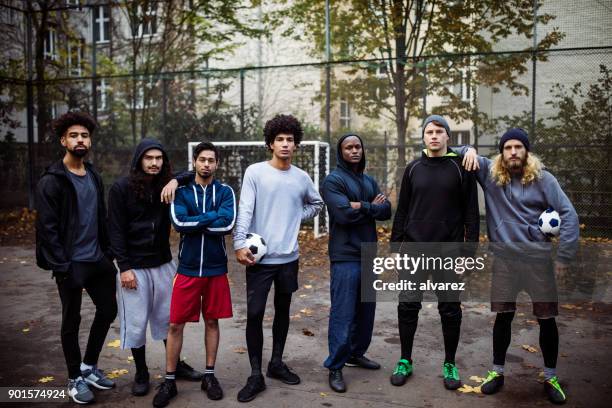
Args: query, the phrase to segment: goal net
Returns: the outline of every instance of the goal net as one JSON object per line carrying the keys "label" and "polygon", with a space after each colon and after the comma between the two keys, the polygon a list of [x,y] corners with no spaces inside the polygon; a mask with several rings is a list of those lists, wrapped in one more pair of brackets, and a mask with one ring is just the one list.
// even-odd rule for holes
{"label": "goal net", "polygon": [[[214,145],[220,150],[220,162],[215,177],[222,182],[231,186],[239,199],[243,176],[247,167],[254,163],[270,159],[270,154],[263,141],[248,141],[220,142],[214,141]],[[292,163],[308,173],[313,182],[318,192],[325,177],[329,174],[330,162],[330,149],[328,143],[317,141],[302,141],[296,151],[292,159]],[[328,233],[329,223],[327,212],[325,208],[312,220],[305,223],[306,226],[312,228],[315,239]],[[192,171],[192,155],[193,149],[200,142],[188,142],[188,169]]]}

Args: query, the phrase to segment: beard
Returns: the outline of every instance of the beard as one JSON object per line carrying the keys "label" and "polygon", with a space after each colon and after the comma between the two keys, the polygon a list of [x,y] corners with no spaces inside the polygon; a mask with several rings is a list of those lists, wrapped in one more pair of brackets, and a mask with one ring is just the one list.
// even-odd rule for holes
{"label": "beard", "polygon": [[518,158],[519,160],[504,159],[504,165],[508,170],[516,172],[521,170],[525,167],[527,160],[527,156],[523,157],[525,158]]}
{"label": "beard", "polygon": [[87,147],[83,147],[83,148],[68,150],[69,153],[75,157],[79,158],[83,158],[84,157],[88,154],[89,150]]}

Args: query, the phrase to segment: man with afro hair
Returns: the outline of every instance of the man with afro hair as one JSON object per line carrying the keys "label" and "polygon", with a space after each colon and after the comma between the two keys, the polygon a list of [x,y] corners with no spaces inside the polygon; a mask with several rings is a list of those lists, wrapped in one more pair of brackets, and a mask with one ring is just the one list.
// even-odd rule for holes
{"label": "man with afro hair", "polygon": [[[245,386],[238,394],[238,402],[250,402],[266,387],[262,371],[263,331],[262,327],[267,297],[273,282],[275,288],[272,356],[265,375],[291,385],[299,384],[300,378],[286,366],[282,358],[289,325],[289,314],[292,295],[298,288],[297,280],[299,251],[297,239],[301,222],[317,215],[323,207],[323,201],[308,174],[291,163],[292,157],[303,136],[303,132],[299,121],[291,115],[277,115],[266,123],[264,130],[265,143],[272,155],[270,160],[250,165],[245,171],[240,197],[239,210],[233,237],[237,260],[246,267],[247,313],[246,342],[252,371]],[[263,237],[267,244],[267,255],[257,263],[246,243],[247,233],[254,233]]]}
{"label": "man with afro hair", "polygon": [[[89,387],[108,390],[116,385],[97,368],[98,359],[108,331],[117,314],[115,270],[110,253],[109,237],[107,232],[103,182],[100,176],[85,158],[91,147],[91,138],[96,128],[96,123],[92,117],[82,112],[69,112],[58,118],[53,124],[54,131],[65,151],[64,157],[47,168],[37,186],[36,195],[36,249],[37,265],[43,269],[52,271],[56,282],[62,307],[61,342],[68,370],[68,393],[75,402],[83,404],[93,402],[94,396]],[[82,360],[79,339],[80,314],[83,288],[87,291],[95,306],[96,310],[88,340],[85,354]]]}

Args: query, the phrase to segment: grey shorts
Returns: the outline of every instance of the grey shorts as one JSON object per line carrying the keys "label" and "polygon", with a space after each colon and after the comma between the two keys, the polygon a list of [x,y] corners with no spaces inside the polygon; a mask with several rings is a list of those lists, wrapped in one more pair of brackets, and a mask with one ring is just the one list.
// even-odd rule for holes
{"label": "grey shorts", "polygon": [[117,287],[120,324],[121,348],[137,348],[146,344],[146,327],[150,326],[151,337],[155,340],[161,340],[166,339],[169,325],[170,305],[173,282],[176,271],[176,266],[173,260],[158,267],[141,269],[132,269],[136,277],[137,283],[137,289],[126,289],[121,287],[120,274],[117,275],[118,282]]}

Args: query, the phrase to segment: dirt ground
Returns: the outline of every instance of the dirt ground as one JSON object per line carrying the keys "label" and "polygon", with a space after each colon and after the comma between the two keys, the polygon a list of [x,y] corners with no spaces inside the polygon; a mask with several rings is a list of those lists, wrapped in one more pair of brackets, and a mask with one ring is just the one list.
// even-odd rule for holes
{"label": "dirt ground", "polygon": [[[268,389],[248,405],[259,407],[449,407],[521,407],[548,406],[539,374],[543,362],[538,343],[538,327],[528,305],[522,305],[513,326],[513,337],[508,356],[506,384],[502,392],[494,396],[445,390],[442,385],[441,365],[443,358],[440,323],[435,303],[424,304],[414,349],[415,372],[404,387],[393,387],[387,380],[400,353],[395,303],[378,303],[373,341],[368,354],[384,366],[379,372],[347,367],[344,372],[349,392],[337,395],[327,386],[327,370],[321,365],[327,355],[327,328],[329,308],[329,265],[325,257],[326,249],[325,241],[316,241],[304,235],[302,241],[300,288],[295,294],[291,312],[291,325],[284,359],[303,379],[298,386],[288,386],[271,379],[266,380]],[[36,267],[30,233],[26,234],[22,244],[0,247],[0,387],[63,387],[66,383],[66,370],[59,339],[60,305],[56,287],[49,273]],[[612,386],[611,366],[612,362],[612,313],[610,307],[597,307],[587,303],[562,307],[558,322],[561,340],[558,372],[569,396],[568,407],[604,407]],[[199,388],[199,383],[178,381],[179,394],[170,407],[214,406],[239,407],[236,396],[250,372],[244,334],[246,315],[244,269],[232,260],[229,268],[235,317],[221,321],[221,343],[216,366],[216,373],[225,391],[224,400],[210,402]],[[484,303],[466,303],[457,362],[463,382],[475,387],[479,384],[473,376],[484,377],[491,362],[491,333],[494,316]],[[116,388],[105,392],[95,391],[98,406],[118,407],[150,407],[154,392],[139,398],[131,396],[130,389],[134,368],[129,351],[112,346],[119,336],[119,321],[115,320],[109,332],[99,362],[100,369],[118,374]],[[200,371],[204,368],[203,343],[203,323],[187,325],[182,356]],[[148,344],[147,361],[155,383],[160,381],[164,360],[163,343]],[[95,310],[88,296],[84,293],[81,329],[82,350]],[[270,354],[272,315],[270,296],[264,326],[264,365]],[[58,404],[43,403],[36,406],[70,406],[70,401]],[[38,382],[48,376],[46,384]]]}

